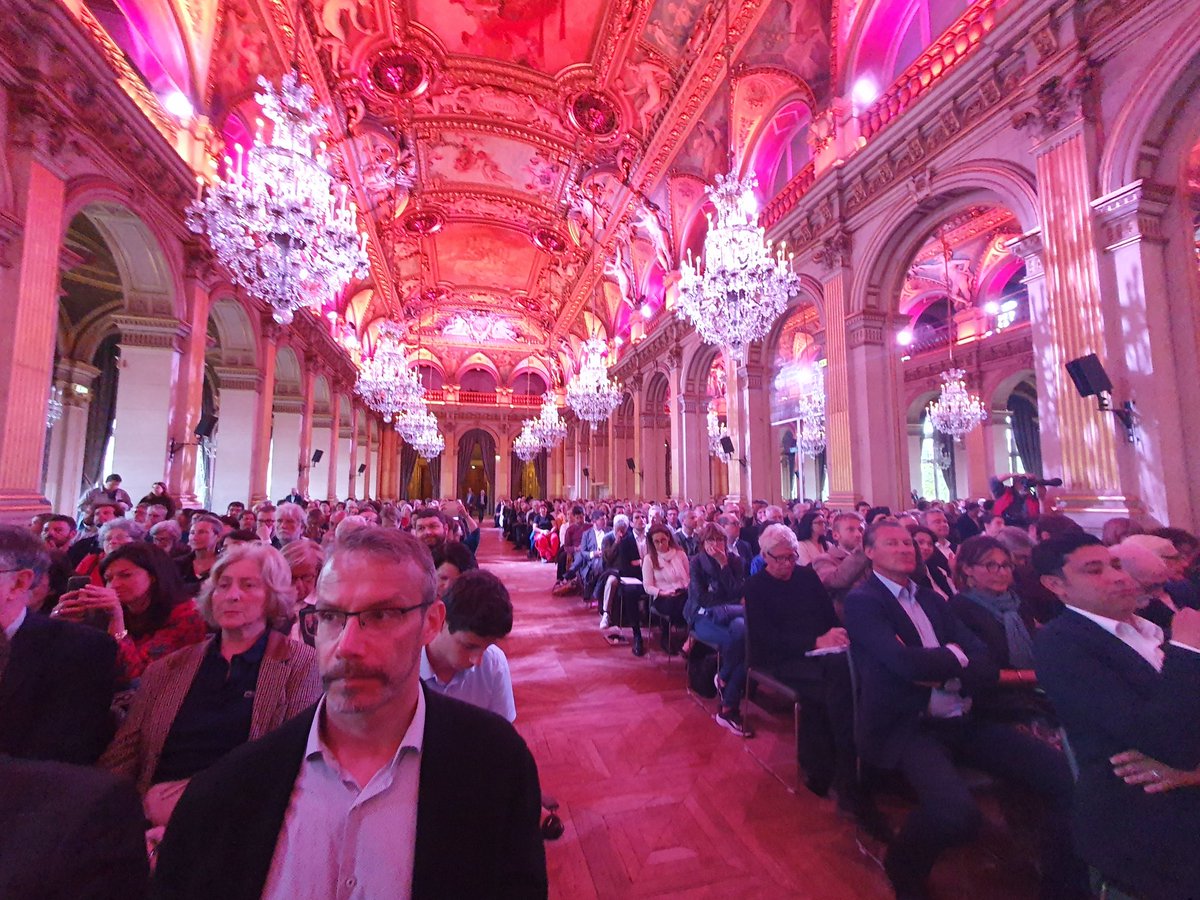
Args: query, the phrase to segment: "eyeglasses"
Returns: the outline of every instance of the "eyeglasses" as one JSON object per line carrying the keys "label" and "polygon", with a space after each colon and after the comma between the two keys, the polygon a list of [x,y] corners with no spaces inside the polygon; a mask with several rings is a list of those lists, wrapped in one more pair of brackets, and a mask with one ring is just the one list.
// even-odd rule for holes
{"label": "eyeglasses", "polygon": [[786,554],[780,555],[775,554],[768,551],[763,551],[765,555],[778,562],[783,562],[785,561],[794,563],[798,561],[799,557],[794,551]]}
{"label": "eyeglasses", "polygon": [[986,563],[980,564],[989,574],[994,574],[1002,570],[1011,570],[1015,567],[1012,562],[996,562],[992,561]]}
{"label": "eyeglasses", "polygon": [[406,613],[429,607],[429,602],[406,607],[388,607],[374,608],[355,612],[328,608],[312,608],[301,611],[299,618],[302,631],[310,637],[319,637],[325,640],[335,639],[342,634],[350,618],[357,618],[360,628],[370,633],[383,633],[398,626]]}

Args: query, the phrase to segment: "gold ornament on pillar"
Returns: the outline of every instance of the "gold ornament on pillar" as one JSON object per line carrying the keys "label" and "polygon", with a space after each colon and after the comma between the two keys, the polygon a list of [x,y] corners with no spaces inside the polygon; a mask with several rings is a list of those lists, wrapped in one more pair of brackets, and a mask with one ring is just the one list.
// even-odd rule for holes
{"label": "gold ornament on pillar", "polygon": [[987,419],[987,409],[978,396],[970,393],[966,386],[964,370],[955,366],[953,356],[957,333],[957,329],[954,317],[955,304],[950,292],[951,287],[949,265],[952,253],[944,230],[940,236],[950,313],[949,366],[940,376],[942,387],[938,398],[930,402],[927,413],[935,429],[956,439],[960,439]]}

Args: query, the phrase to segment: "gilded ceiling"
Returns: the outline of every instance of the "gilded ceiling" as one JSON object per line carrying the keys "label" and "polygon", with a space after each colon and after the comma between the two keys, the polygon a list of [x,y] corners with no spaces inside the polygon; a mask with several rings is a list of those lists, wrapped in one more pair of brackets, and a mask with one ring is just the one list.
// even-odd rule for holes
{"label": "gilded ceiling", "polygon": [[[662,309],[681,255],[703,241],[703,185],[729,166],[729,102],[722,49],[727,40],[725,6],[696,0],[305,0],[298,9],[293,0],[93,0],[90,4],[156,92],[172,86],[184,92],[211,125],[214,151],[251,140],[258,116],[253,97],[257,75],[275,78],[295,59],[332,111],[329,136],[343,177],[355,192],[372,263],[370,281],[352,287],[339,313],[368,340],[374,320],[397,317],[433,353],[476,339],[510,362],[534,352],[559,379],[572,368],[579,344],[590,333],[626,338]],[[733,145],[740,164],[755,167],[768,187],[779,177],[776,161],[831,88],[831,0],[732,0],[727,26],[735,64]],[[172,31],[164,22],[187,22],[191,27]]]}

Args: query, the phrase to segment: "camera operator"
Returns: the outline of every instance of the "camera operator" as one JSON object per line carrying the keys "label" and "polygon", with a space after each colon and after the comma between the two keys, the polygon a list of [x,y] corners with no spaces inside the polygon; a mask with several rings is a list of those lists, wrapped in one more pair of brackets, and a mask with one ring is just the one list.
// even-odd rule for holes
{"label": "camera operator", "polygon": [[1025,528],[1035,521],[1044,509],[1047,487],[1061,487],[1062,479],[1044,480],[1033,474],[1027,473],[1011,473],[1002,477],[998,477],[990,479],[990,486],[995,500],[991,512],[992,516],[1002,516],[1007,525]]}

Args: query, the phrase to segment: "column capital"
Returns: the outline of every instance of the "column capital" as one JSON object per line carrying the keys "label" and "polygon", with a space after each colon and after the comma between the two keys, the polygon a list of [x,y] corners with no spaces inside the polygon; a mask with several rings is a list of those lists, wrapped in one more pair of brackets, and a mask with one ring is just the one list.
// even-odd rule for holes
{"label": "column capital", "polygon": [[91,387],[100,373],[99,368],[77,360],[61,359],[54,366],[54,382],[62,391],[62,401],[65,406],[85,407],[91,404]]}
{"label": "column capital", "polygon": [[879,310],[861,310],[848,315],[845,320],[846,338],[846,345],[848,349],[869,345],[881,345],[886,342],[888,327],[888,314]]}
{"label": "column capital", "polygon": [[1092,202],[1093,213],[1100,232],[1102,245],[1110,252],[1126,244],[1144,241],[1161,244],[1166,242],[1162,227],[1162,219],[1175,190],[1140,178],[1111,193]]}
{"label": "column capital", "polygon": [[256,368],[231,366],[226,367],[215,367],[214,371],[219,381],[221,390],[237,390],[257,392],[262,384],[262,375]]}
{"label": "column capital", "polygon": [[179,352],[190,333],[188,326],[176,319],[157,318],[117,315],[112,318],[120,333],[120,345],[149,348],[165,349]]}
{"label": "column capital", "polygon": [[830,278],[837,274],[841,269],[849,267],[851,262],[852,240],[850,233],[843,230],[838,230],[828,237],[822,240],[813,253],[813,261],[823,269],[826,277]]}
{"label": "column capital", "polygon": [[1044,255],[1045,247],[1041,229],[1035,229],[1007,242],[1004,246],[1024,260],[1026,267],[1026,282],[1036,278],[1044,278]]}
{"label": "column capital", "polygon": [[1070,65],[1066,71],[1049,77],[1039,85],[1026,105],[1013,116],[1012,124],[1015,129],[1028,132],[1033,142],[1033,150],[1039,155],[1051,150],[1060,143],[1059,136],[1069,136],[1079,125],[1096,119],[1099,63],[1080,55]]}

